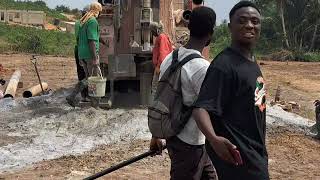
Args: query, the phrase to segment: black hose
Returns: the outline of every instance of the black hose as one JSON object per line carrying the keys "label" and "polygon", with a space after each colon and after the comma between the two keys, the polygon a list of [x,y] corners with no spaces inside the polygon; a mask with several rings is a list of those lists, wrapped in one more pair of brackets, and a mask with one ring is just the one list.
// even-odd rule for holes
{"label": "black hose", "polygon": [[[156,154],[156,151],[149,151],[147,152],[132,158],[126,161],[122,162],[121,163],[104,170],[98,173],[88,177],[83,180],[94,180],[105,175],[117,170],[126,166],[133,163],[145,158],[152,155]],[[166,149],[166,147],[162,148],[165,149]]]}

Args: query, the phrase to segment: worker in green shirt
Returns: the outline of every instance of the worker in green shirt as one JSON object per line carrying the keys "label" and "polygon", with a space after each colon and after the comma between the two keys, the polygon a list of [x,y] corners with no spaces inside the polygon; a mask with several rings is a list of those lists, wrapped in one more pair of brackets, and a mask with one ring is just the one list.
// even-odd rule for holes
{"label": "worker in green shirt", "polygon": [[101,4],[97,2],[93,2],[90,6],[89,10],[80,20],[80,28],[76,30],[77,42],[78,48],[78,52],[79,64],[82,66],[85,73],[85,78],[77,83],[73,91],[66,99],[71,106],[75,107],[77,94],[84,90],[88,85],[87,81],[88,77],[95,73],[99,64],[99,25],[96,18],[100,15],[99,14],[102,10]]}
{"label": "worker in green shirt", "polygon": [[[77,20],[75,23],[75,30],[76,44],[74,50],[74,55],[76,62],[77,74],[79,82],[80,81],[84,80],[86,77],[84,69],[80,64],[80,60],[78,54],[78,45],[79,41],[78,39],[79,35],[79,31],[81,26],[80,20]],[[86,88],[81,91],[82,102],[83,101],[87,101],[88,92],[87,88]],[[82,14],[81,18],[82,17],[88,12],[89,8],[90,7],[86,7],[82,10],[81,14]]]}

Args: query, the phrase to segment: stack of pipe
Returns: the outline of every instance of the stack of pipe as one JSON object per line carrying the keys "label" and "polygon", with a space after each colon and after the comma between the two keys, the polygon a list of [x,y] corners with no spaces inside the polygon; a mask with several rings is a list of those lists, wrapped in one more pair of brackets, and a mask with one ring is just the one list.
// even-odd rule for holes
{"label": "stack of pipe", "polygon": [[16,70],[11,77],[11,78],[7,86],[6,90],[4,94],[4,98],[10,98],[8,97],[14,98],[16,94],[16,92],[18,85],[19,82],[21,77],[21,72],[20,70]]}
{"label": "stack of pipe", "polygon": [[46,82],[42,82],[42,88],[41,87],[41,85],[39,84],[30,88],[27,90],[23,92],[23,96],[24,98],[28,98],[31,97],[36,96],[42,93],[42,89],[43,88],[43,91],[47,91],[48,89],[48,84]]}

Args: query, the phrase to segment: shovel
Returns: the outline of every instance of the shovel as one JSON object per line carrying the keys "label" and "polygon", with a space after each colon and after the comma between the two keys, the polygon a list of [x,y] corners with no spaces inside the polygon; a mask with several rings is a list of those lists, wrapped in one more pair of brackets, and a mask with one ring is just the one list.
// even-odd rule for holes
{"label": "shovel", "polygon": [[38,80],[40,84],[42,92],[42,95],[45,95],[46,93],[44,90],[43,85],[42,87],[42,82],[38,71],[37,64],[37,57],[36,59],[35,55],[32,55],[31,61],[33,64],[35,68],[36,73],[38,78]]}

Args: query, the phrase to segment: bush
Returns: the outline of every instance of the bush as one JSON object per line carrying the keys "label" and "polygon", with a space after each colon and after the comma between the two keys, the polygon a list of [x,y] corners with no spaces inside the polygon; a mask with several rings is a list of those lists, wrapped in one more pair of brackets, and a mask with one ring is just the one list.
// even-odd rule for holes
{"label": "bush", "polygon": [[[257,58],[260,59],[271,60],[282,61],[286,60],[295,61],[316,62],[320,62],[320,52],[311,52],[313,53],[303,51],[291,50],[285,50],[281,48],[282,46],[281,35],[274,32],[268,29],[273,23],[269,23],[263,30],[259,41],[255,50]],[[210,50],[210,56],[215,57],[224,49],[230,45],[231,39],[227,24],[226,22],[225,22],[215,28],[215,30]],[[267,23],[267,20],[264,21]]]}
{"label": "bush", "polygon": [[312,62],[320,62],[320,52],[306,52],[308,53],[300,52],[295,52],[294,55],[294,60],[297,61]]}
{"label": "bush", "polygon": [[75,42],[75,38],[73,34],[66,33],[62,32],[41,30],[36,28],[16,26],[9,26],[3,23],[0,23],[0,42],[2,38],[8,46],[11,51],[39,54],[53,55],[62,56],[72,56]]}

